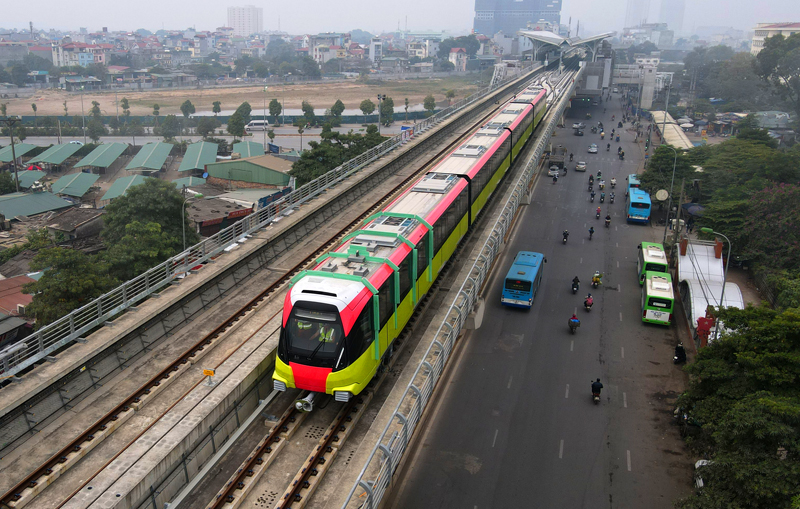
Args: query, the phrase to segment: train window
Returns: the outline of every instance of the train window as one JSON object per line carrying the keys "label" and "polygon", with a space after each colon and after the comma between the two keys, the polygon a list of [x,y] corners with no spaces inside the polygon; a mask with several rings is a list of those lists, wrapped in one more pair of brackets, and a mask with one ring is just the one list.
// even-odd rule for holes
{"label": "train window", "polygon": [[444,243],[446,236],[444,214],[436,221],[437,222],[433,225],[434,229],[434,253],[438,253]]}
{"label": "train window", "polygon": [[411,288],[411,253],[397,266],[400,268],[400,300],[402,301],[406,296]]}
{"label": "train window", "polygon": [[379,309],[380,313],[379,316],[381,329],[388,322],[390,317],[394,314],[394,278],[390,276],[379,289]]}
{"label": "train window", "polygon": [[428,244],[429,234],[426,233],[419,241],[416,246],[418,259],[417,262],[417,278],[421,277],[428,266]]}
{"label": "train window", "polygon": [[[373,321],[373,306],[371,300],[365,306],[347,338],[347,349],[348,365],[354,362],[367,350],[374,340]],[[340,365],[339,368],[347,367],[347,365]]]}

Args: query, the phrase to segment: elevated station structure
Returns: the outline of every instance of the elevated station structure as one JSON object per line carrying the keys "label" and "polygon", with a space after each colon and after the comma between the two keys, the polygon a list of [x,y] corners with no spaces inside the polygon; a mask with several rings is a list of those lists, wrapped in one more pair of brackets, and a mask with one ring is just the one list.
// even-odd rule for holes
{"label": "elevated station structure", "polygon": [[615,36],[616,32],[609,32],[585,38],[573,37],[564,37],[549,31],[527,30],[521,30],[516,33],[530,40],[533,48],[533,60],[538,60],[538,56],[542,52],[548,53],[555,50],[565,51],[576,48],[581,48],[587,51],[591,56],[590,61],[594,62],[597,56],[600,45],[604,39]]}

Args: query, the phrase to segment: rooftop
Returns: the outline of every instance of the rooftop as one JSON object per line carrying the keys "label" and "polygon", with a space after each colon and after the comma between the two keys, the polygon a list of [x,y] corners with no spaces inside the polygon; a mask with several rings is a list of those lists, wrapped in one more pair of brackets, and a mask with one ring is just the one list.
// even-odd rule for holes
{"label": "rooftop", "polygon": [[12,153],[12,147],[13,146],[9,145],[0,149],[0,162],[11,162],[15,155],[18,159],[38,146],[30,144],[22,143],[15,143],[13,149],[13,156]]}
{"label": "rooftop", "polygon": [[216,144],[208,142],[201,142],[197,143],[193,143],[189,145],[178,170],[179,172],[204,169],[205,165],[216,162],[216,158],[218,147]]}
{"label": "rooftop", "polygon": [[81,149],[81,145],[70,143],[65,143],[67,144],[54,145],[49,148],[36,157],[32,158],[29,162],[36,162],[54,164],[60,164]]}
{"label": "rooftop", "polygon": [[50,211],[59,210],[73,206],[73,204],[48,192],[38,192],[34,193],[13,193],[0,196],[0,211],[8,220],[20,216],[31,216]]}
{"label": "rooftop", "polygon": [[170,153],[174,145],[161,142],[154,142],[145,144],[141,149],[126,167],[126,170],[150,170],[157,171],[161,169]]}
{"label": "rooftop", "polygon": [[52,184],[52,192],[56,194],[62,194],[79,198],[85,195],[96,181],[101,177],[95,174],[79,172],[74,174],[65,175]]}
{"label": "rooftop", "polygon": [[92,152],[86,156],[74,166],[75,168],[86,167],[96,167],[107,168],[128,148],[128,144],[115,142],[113,143],[98,145]]}
{"label": "rooftop", "polygon": [[59,214],[51,219],[46,227],[61,231],[70,232],[78,227],[103,215],[104,211],[96,209],[84,208],[72,208]]}
{"label": "rooftop", "polygon": [[120,178],[115,181],[101,199],[102,200],[110,200],[116,198],[125,194],[129,188],[143,184],[148,177],[140,175],[133,175]]}
{"label": "rooftop", "polygon": [[17,304],[28,305],[34,299],[32,295],[22,293],[22,286],[28,283],[34,282],[35,280],[25,275],[21,275],[5,279],[0,281],[0,312],[10,315],[18,316]]}

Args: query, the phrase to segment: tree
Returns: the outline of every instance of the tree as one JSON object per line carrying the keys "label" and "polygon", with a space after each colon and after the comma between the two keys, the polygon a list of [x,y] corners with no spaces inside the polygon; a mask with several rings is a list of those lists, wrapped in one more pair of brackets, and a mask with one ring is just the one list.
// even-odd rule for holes
{"label": "tree", "polygon": [[469,35],[456,38],[448,38],[441,42],[439,46],[438,55],[440,59],[448,59],[451,49],[456,48],[464,48],[466,51],[469,57],[474,57],[477,52],[480,48],[480,43],[474,34]]}
{"label": "tree", "polygon": [[123,98],[120,103],[121,106],[123,110],[123,115],[126,119],[131,116],[130,115],[130,106],[129,102],[127,98]]}
{"label": "tree", "polygon": [[768,83],[779,96],[790,103],[795,111],[796,115],[800,115],[800,33],[795,33],[787,38],[781,35],[769,37],[764,42],[764,46],[756,57],[758,73],[764,81]]}
{"label": "tree", "polygon": [[35,118],[34,123],[35,128],[37,124],[37,106],[34,102],[33,104],[32,102],[31,107],[34,113]]}
{"label": "tree", "polygon": [[341,100],[337,99],[333,106],[332,106],[330,110],[332,115],[336,117],[341,117],[341,116],[345,109],[345,106]]}
{"label": "tree", "polygon": [[250,115],[252,110],[251,106],[248,102],[244,102],[236,109],[235,113],[239,113],[242,118],[245,126],[250,123],[251,119]]}
{"label": "tree", "polygon": [[245,134],[245,123],[244,119],[238,111],[229,117],[227,125],[227,131],[236,138],[242,138]]}
{"label": "tree", "polygon": [[423,105],[424,109],[427,110],[429,115],[433,114],[433,112],[436,108],[436,104],[434,96],[429,94],[429,95],[424,98]]}
{"label": "tree", "polygon": [[387,125],[393,122],[394,108],[394,103],[392,98],[386,97],[380,104],[380,122]]}
{"label": "tree", "polygon": [[24,87],[28,79],[28,74],[30,73],[30,69],[26,65],[17,63],[11,67],[11,73],[12,82],[19,87]]}
{"label": "tree", "polygon": [[99,106],[99,102],[95,101],[92,101],[92,108],[90,109],[90,113],[92,117],[97,118],[99,119],[101,115],[101,111]]}
{"label": "tree", "polygon": [[[188,217],[183,209],[183,197],[173,184],[164,180],[152,178],[147,178],[143,184],[129,188],[125,194],[115,199],[105,208],[104,228],[100,235],[105,245],[111,247],[119,244],[128,233],[125,227],[137,221],[141,224],[158,223],[162,230],[168,237],[175,252],[179,252],[183,247],[182,239],[183,227],[188,221]],[[195,244],[199,239],[193,228],[187,224],[185,230],[187,245]]]}
{"label": "tree", "polygon": [[269,129],[267,132],[267,135],[270,140],[270,143],[273,143],[276,135],[273,129]]}
{"label": "tree", "polygon": [[140,137],[144,135],[144,128],[139,119],[136,118],[131,121],[129,126],[127,128],[127,133],[132,136],[133,144],[135,147],[135,137],[140,135]]}
{"label": "tree", "polygon": [[174,115],[167,115],[161,125],[161,133],[165,141],[169,141],[174,139],[176,135],[180,133],[181,128],[179,119]]}
{"label": "tree", "polygon": [[364,123],[368,123],[366,117],[374,112],[376,108],[376,106],[370,99],[366,99],[361,102],[359,107],[362,112],[365,116]]}
{"label": "tree", "polygon": [[23,142],[27,137],[27,128],[23,125],[21,124],[14,129],[14,134],[17,139],[21,142]]}
{"label": "tree", "polygon": [[445,72],[452,71],[456,68],[452,61],[451,63],[448,59],[443,61],[439,62],[438,66],[440,71]]}
{"label": "tree", "polygon": [[408,114],[409,102],[409,98],[406,97],[404,100],[405,118],[406,124],[408,121]]}
{"label": "tree", "polygon": [[312,126],[316,125],[316,119],[313,106],[308,102],[304,100],[301,105],[301,110],[303,111],[303,115],[306,122]]}
{"label": "tree", "polygon": [[153,107],[153,114],[155,118],[155,122],[157,125],[158,121],[158,118],[160,114],[160,107],[158,104],[154,104]]}
{"label": "tree", "polygon": [[304,127],[302,124],[298,126],[298,132],[300,136],[301,143],[300,144],[300,152],[303,152],[303,139]]}
{"label": "tree", "polygon": [[185,119],[190,119],[188,118],[196,112],[195,108],[191,101],[187,99],[181,104],[180,109]]}
{"label": "tree", "polygon": [[346,161],[381,143],[385,139],[379,135],[376,125],[369,125],[364,136],[354,133],[342,133],[332,130],[331,125],[325,124],[322,129],[319,142],[315,141],[308,142],[310,149],[303,152],[299,160],[294,163],[290,174],[296,178],[297,184],[301,186],[310,181],[315,179]]}
{"label": "tree", "polygon": [[107,135],[108,133],[100,118],[92,117],[87,124],[86,128],[87,130],[87,135],[91,138],[94,143],[98,142],[101,136]]}
{"label": "tree", "polygon": [[7,109],[8,103],[0,103],[0,115],[5,116],[3,117],[7,116]]}
{"label": "tree", "polygon": [[272,99],[269,103],[268,107],[269,109],[269,113],[273,118],[273,124],[278,124],[278,118],[282,111],[282,106],[280,102],[276,99]]}
{"label": "tree", "polygon": [[[68,117],[68,107],[66,99],[63,103],[64,114],[66,118],[67,115]],[[3,114],[5,114],[4,112]]]}
{"label": "tree", "polygon": [[89,256],[78,250],[56,247],[42,250],[30,261],[31,270],[44,271],[39,280],[25,285],[22,292],[33,295],[33,299],[25,312],[35,317],[37,327],[41,327],[52,322],[95,299],[115,286],[118,282],[108,274],[107,267],[97,257]]}
{"label": "tree", "polygon": [[109,266],[109,273],[114,277],[122,281],[131,279],[164,261],[178,252],[175,240],[162,230],[161,225],[155,222],[151,222],[144,224],[138,221],[133,221],[132,223],[125,225],[125,233],[121,239],[107,250],[104,256]]}
{"label": "tree", "polygon": [[15,192],[16,190],[15,182],[12,176],[11,172],[2,171],[4,172],[0,172],[0,195],[3,195]]}
{"label": "tree", "polygon": [[213,112],[215,116],[221,112],[221,102],[219,101],[214,101],[212,104],[212,112]]}
{"label": "tree", "polygon": [[456,95],[456,91],[452,89],[450,89],[445,92],[445,97],[447,98],[448,102],[448,106],[451,105],[451,101]]}
{"label": "tree", "polygon": [[742,235],[747,241],[744,255],[749,259],[758,259],[773,268],[797,269],[797,250],[800,245],[800,234],[797,226],[800,219],[800,186],[793,184],[779,184],[771,186],[753,194],[750,203],[749,212],[742,229]]}
{"label": "tree", "polygon": [[218,120],[214,117],[203,116],[199,119],[196,130],[198,134],[200,134],[205,140],[209,135],[214,133],[215,129],[219,126]]}

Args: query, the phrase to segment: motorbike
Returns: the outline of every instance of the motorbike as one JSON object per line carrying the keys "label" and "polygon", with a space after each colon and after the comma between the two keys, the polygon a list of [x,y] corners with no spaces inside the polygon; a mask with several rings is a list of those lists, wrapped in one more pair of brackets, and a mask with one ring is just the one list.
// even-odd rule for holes
{"label": "motorbike", "polygon": [[563,236],[562,243],[565,244],[567,243],[568,234],[563,234]]}
{"label": "motorbike", "polygon": [[571,163],[573,160],[573,154],[570,154],[570,159],[569,159]]}
{"label": "motorbike", "polygon": [[604,203],[605,199],[605,193],[601,193],[600,198],[600,203]]}
{"label": "motorbike", "polygon": [[595,197],[595,193],[593,191],[590,196],[590,202],[594,202]]}
{"label": "motorbike", "polygon": [[615,199],[615,195],[612,193],[609,198],[610,200],[610,204],[613,204]]}
{"label": "motorbike", "polygon": [[675,348],[675,353],[673,359],[674,364],[680,364],[685,363],[687,359],[685,349],[680,342]]}
{"label": "motorbike", "polygon": [[605,222],[605,227],[608,228],[610,227],[611,220],[610,219],[606,219]]}
{"label": "motorbike", "polygon": [[594,126],[591,127],[591,132],[593,133],[597,133],[597,128]]}
{"label": "motorbike", "polygon": [[569,322],[569,327],[572,334],[575,334],[577,329],[580,325],[580,321],[578,320],[574,320],[570,319]]}
{"label": "motorbike", "polygon": [[594,229],[592,228],[590,228],[589,231],[589,236],[590,234],[589,239],[591,242],[592,238],[592,237],[594,233]]}
{"label": "motorbike", "polygon": [[596,212],[596,219],[600,219],[600,212]]}
{"label": "motorbike", "polygon": [[556,175],[554,176],[553,177],[553,184],[556,184],[558,179],[558,176]]}
{"label": "motorbike", "polygon": [[612,188],[612,189],[616,187],[616,180],[614,179],[612,179],[610,183]]}
{"label": "motorbike", "polygon": [[603,190],[605,187],[605,183],[602,181],[601,181],[598,186],[600,190]]}
{"label": "motorbike", "polygon": [[600,284],[601,283],[597,280],[593,278],[591,284],[592,288],[598,288]]}
{"label": "motorbike", "polygon": [[606,147],[606,152],[611,152],[611,147]]}
{"label": "motorbike", "polygon": [[592,192],[593,191],[593,187],[592,184],[589,184],[588,188],[588,192]]}
{"label": "motorbike", "polygon": [[600,400],[600,393],[598,392],[592,392],[592,395],[593,401],[595,404],[599,404]]}
{"label": "motorbike", "polygon": [[593,307],[593,302],[589,302],[588,300],[585,300],[584,303],[585,310],[588,312],[591,311],[592,305]]}
{"label": "motorbike", "polygon": [[579,288],[579,283],[573,282],[572,285],[572,293],[575,294],[578,292]]}
{"label": "motorbike", "polygon": [[616,142],[619,142],[620,141],[620,137],[618,134],[615,139]]}

